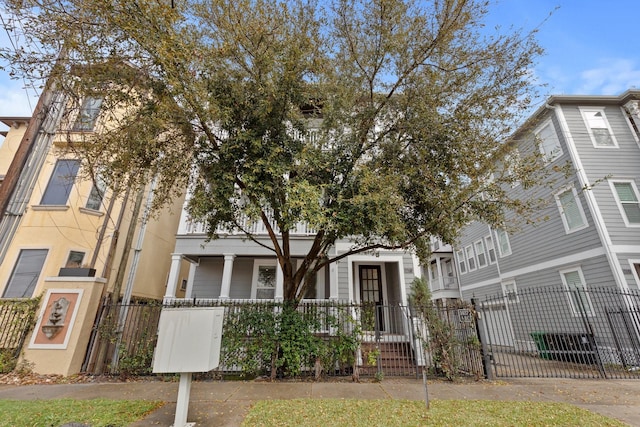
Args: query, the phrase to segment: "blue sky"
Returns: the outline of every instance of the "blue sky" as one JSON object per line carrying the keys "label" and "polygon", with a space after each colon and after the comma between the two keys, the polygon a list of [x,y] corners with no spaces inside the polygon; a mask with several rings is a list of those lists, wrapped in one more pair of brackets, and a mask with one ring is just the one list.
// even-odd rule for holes
{"label": "blue sky", "polygon": [[[546,84],[545,94],[596,94],[617,95],[632,87],[640,88],[640,45],[637,28],[640,15],[640,0],[514,0],[498,0],[498,4],[492,6],[488,25],[512,26],[528,30],[539,28],[538,39],[546,52],[532,72],[537,82]],[[36,102],[34,90],[25,91],[23,82],[9,79],[8,73],[0,70],[0,116],[29,116]],[[7,46],[10,42],[3,30],[0,34],[0,46]]]}

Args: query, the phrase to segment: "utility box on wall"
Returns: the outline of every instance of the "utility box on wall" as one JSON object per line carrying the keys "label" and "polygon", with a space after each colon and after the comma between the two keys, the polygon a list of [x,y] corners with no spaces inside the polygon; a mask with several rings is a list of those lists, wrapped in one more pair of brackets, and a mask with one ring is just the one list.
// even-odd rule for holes
{"label": "utility box on wall", "polygon": [[153,373],[166,373],[207,372],[218,367],[219,363],[223,322],[224,318],[224,307],[177,307],[175,308],[164,308],[161,313],[158,330],[158,339],[154,355],[153,368]]}

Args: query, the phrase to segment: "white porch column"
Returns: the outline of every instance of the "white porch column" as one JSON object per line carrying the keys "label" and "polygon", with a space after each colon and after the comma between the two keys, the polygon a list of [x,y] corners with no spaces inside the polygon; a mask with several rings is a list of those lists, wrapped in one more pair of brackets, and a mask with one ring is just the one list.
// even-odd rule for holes
{"label": "white porch column", "polygon": [[274,299],[277,301],[283,301],[284,297],[283,282],[283,272],[279,263],[277,261],[276,268],[276,285]]}
{"label": "white porch column", "polygon": [[193,296],[193,287],[196,270],[199,265],[199,262],[190,262],[189,269],[188,279],[187,284],[187,288],[185,293],[185,297],[188,298],[192,298]]}
{"label": "white porch column", "polygon": [[437,271],[438,277],[439,289],[445,289],[444,278],[441,263],[441,258],[440,256],[436,256],[436,261]]}
{"label": "white porch column", "polygon": [[164,298],[165,300],[168,299],[175,298],[176,291],[180,273],[181,262],[183,258],[182,254],[173,253],[171,256],[171,265]]}
{"label": "white porch column", "polygon": [[220,295],[219,296],[220,299],[229,299],[230,290],[233,264],[235,258],[235,254],[224,254],[224,263],[222,279]]}
{"label": "white porch column", "polygon": [[338,285],[338,262],[332,262],[329,267],[329,293],[330,291],[329,300],[339,300]]}

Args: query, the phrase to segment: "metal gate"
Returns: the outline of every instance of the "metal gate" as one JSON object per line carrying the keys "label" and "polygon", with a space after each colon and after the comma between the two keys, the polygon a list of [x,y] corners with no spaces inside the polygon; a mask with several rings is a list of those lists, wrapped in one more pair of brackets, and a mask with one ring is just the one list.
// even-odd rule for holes
{"label": "metal gate", "polygon": [[640,378],[640,294],[636,291],[625,292],[610,288],[592,288],[585,290],[571,290],[554,287],[540,287],[520,290],[516,294],[500,295],[475,302],[488,377],[621,378]]}

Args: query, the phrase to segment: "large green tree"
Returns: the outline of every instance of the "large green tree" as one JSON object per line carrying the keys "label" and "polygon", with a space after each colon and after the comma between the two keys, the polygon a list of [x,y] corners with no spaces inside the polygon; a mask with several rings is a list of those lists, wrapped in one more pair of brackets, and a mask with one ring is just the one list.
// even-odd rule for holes
{"label": "large green tree", "polygon": [[[283,271],[285,300],[296,300],[303,294],[307,279],[325,265],[353,253],[390,249],[414,250],[424,258],[431,235],[452,242],[461,226],[475,219],[501,226],[507,210],[528,214],[533,201],[510,198],[506,190],[517,180],[526,187],[539,179],[537,158],[508,155],[512,145],[505,142],[530,105],[534,92],[529,71],[541,50],[532,34],[514,30],[487,30],[482,23],[491,5],[484,0],[234,0],[4,0],[5,7],[12,12],[11,30],[27,29],[23,49],[3,52],[16,73],[50,80],[78,108],[85,96],[102,96],[103,130],[83,136],[82,152],[88,164],[99,168],[112,187],[126,180],[128,187],[157,176],[156,203],[160,206],[191,185],[189,211],[194,219],[206,221],[212,238],[220,229],[246,232],[248,238],[272,249]],[[298,268],[290,250],[291,230],[300,222],[315,230],[313,245]],[[268,245],[245,229],[246,219],[263,222],[270,236]],[[352,241],[350,252],[332,256],[331,247],[341,238]]]}

